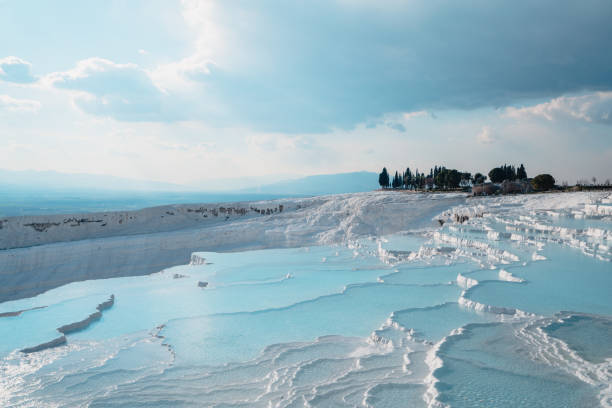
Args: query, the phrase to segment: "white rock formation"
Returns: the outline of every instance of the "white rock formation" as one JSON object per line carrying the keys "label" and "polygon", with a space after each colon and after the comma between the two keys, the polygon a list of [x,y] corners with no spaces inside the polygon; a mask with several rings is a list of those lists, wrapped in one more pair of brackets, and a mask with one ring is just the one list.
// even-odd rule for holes
{"label": "white rock formation", "polygon": [[448,208],[463,203],[466,197],[461,194],[417,194],[390,192],[363,193],[244,203],[162,206],[135,211],[87,214],[11,217],[4,219],[0,233],[0,263],[0,301],[31,296],[72,281],[146,274],[159,271],[170,266],[189,263],[192,252],[205,251],[233,251],[280,247],[292,247],[342,242],[362,236],[387,234],[409,229],[433,225],[432,217]]}

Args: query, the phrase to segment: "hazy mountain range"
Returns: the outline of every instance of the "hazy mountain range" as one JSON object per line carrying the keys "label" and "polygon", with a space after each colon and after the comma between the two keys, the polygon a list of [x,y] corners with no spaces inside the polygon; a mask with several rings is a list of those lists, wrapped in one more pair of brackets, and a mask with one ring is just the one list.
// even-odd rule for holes
{"label": "hazy mountain range", "polygon": [[186,185],[134,179],[103,175],[85,174],[71,174],[52,171],[13,171],[0,169],[0,186],[5,192],[10,190],[34,192],[65,191],[137,192],[142,193],[165,192],[203,192],[244,194],[316,195],[370,191],[377,188],[377,174],[365,171],[348,173],[308,176],[292,179],[288,177],[279,181],[279,176],[273,177],[253,177],[218,179]]}
{"label": "hazy mountain range", "polygon": [[131,210],[161,205],[184,203],[200,203],[267,200],[276,198],[332,194],[369,191],[377,187],[377,173],[361,172],[311,176],[278,181],[284,176],[264,177],[249,177],[209,180],[190,185],[183,185],[100,175],[82,174],[68,174],[51,171],[16,171],[0,170],[0,216],[5,216]]}
{"label": "hazy mountain range", "polygon": [[331,194],[348,193],[370,191],[378,188],[377,182],[378,176],[376,173],[363,171],[359,172],[309,176],[291,180],[285,180],[257,187],[242,189],[241,192],[270,194],[275,193],[308,195]]}

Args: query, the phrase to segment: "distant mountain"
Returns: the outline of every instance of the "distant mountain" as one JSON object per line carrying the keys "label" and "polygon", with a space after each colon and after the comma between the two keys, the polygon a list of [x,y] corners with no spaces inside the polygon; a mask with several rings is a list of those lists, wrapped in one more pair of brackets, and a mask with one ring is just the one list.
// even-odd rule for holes
{"label": "distant mountain", "polygon": [[282,194],[291,195],[311,195],[334,194],[349,193],[371,191],[377,188],[378,173],[362,171],[357,172],[334,174],[309,176],[292,180],[288,180],[246,189],[239,190],[243,193]]}
{"label": "distant mountain", "polygon": [[185,190],[185,187],[177,184],[131,179],[105,175],[61,173],[54,171],[35,171],[31,170],[21,171],[15,171],[0,169],[0,187],[27,190],[93,190],[116,191],[178,191]]}
{"label": "distant mountain", "polygon": [[208,178],[189,183],[184,187],[192,191],[223,192],[233,193],[231,192],[239,192],[245,189],[251,190],[259,186],[267,185],[278,182],[284,181],[298,177],[294,174],[274,174],[276,175],[258,176],[226,177]]}
{"label": "distant mountain", "polygon": [[[68,174],[49,171],[9,171],[0,169],[0,217],[45,214],[63,214],[87,212],[133,210],[147,207],[179,203],[199,203],[266,200],[278,198],[370,191],[377,188],[378,174],[364,172],[311,176],[278,182],[278,176],[262,177],[245,177],[241,179],[222,178],[220,183],[201,182],[201,186],[192,185],[184,186],[176,184],[136,180],[110,176],[82,174]],[[255,187],[240,188],[250,184]],[[273,182],[265,185],[267,179]]]}
{"label": "distant mountain", "polygon": [[[38,193],[54,191],[59,193],[76,192],[90,194],[96,191],[101,192],[132,193],[205,193],[248,194],[296,195],[311,195],[334,194],[370,191],[377,188],[377,174],[370,172],[357,172],[309,176],[292,179],[287,179],[280,175],[265,177],[221,178],[217,180],[203,180],[202,182],[186,185],[126,178],[113,176],[77,173],[62,173],[54,171],[14,171],[0,169],[0,188],[5,194],[9,192],[29,191]],[[266,180],[272,181],[266,185]]]}

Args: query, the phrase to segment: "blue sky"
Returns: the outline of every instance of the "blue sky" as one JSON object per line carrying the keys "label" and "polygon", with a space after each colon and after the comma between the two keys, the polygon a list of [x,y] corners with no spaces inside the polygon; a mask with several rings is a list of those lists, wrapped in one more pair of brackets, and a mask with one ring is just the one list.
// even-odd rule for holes
{"label": "blue sky", "polygon": [[437,163],[472,171],[486,171],[502,162],[525,163],[528,173],[551,172],[559,181],[593,177],[612,179],[612,55],[608,46],[612,33],[612,3],[608,1],[401,1],[397,0],[223,1],[64,1],[0,0],[0,168],[103,174],[179,183],[206,183],[207,178],[265,176],[272,180],[287,176],[364,170],[379,171],[381,167],[427,169]]}

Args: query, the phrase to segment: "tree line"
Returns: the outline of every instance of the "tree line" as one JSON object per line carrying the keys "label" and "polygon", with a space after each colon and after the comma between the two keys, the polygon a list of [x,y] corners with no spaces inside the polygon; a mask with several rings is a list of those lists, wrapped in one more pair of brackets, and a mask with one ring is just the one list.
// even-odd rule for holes
{"label": "tree line", "polygon": [[497,167],[491,170],[488,174],[490,180],[494,183],[500,183],[506,180],[514,181],[527,179],[527,174],[524,165],[522,164],[517,168],[514,166],[504,164],[503,166]]}
{"label": "tree line", "polygon": [[[448,169],[444,166],[434,166],[427,174],[416,169],[414,173],[408,168],[400,174],[397,170],[392,177],[385,167],[379,175],[379,184],[382,188],[405,189],[411,190],[426,189],[456,189],[484,183],[488,177],[492,183],[500,183],[506,180],[514,181],[519,180],[527,180],[528,176],[524,165],[517,166],[504,164],[504,165],[491,169],[486,176],[478,172],[473,175],[469,172],[460,171],[455,169]],[[552,188],[555,182],[551,175],[540,175],[536,177],[541,187]]]}

